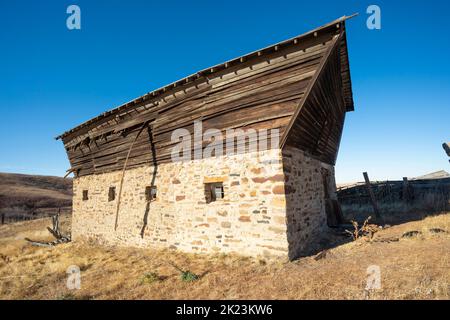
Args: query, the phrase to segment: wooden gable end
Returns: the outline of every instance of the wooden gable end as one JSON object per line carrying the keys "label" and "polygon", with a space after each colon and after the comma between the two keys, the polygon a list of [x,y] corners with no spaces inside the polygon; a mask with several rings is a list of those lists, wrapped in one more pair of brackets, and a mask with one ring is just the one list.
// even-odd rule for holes
{"label": "wooden gable end", "polygon": [[346,90],[352,90],[348,88],[349,78],[345,76],[348,66],[348,62],[344,67],[342,61],[342,56],[346,53],[345,34],[343,33],[336,37],[335,42],[331,47],[317,74],[315,79],[311,82],[309,91],[305,100],[301,102],[289,126],[289,132],[286,132],[282,145],[287,145],[295,147],[305,151],[313,157],[329,164],[335,164],[343,128],[346,112],[351,104],[351,111],[353,107],[353,101],[346,100]]}

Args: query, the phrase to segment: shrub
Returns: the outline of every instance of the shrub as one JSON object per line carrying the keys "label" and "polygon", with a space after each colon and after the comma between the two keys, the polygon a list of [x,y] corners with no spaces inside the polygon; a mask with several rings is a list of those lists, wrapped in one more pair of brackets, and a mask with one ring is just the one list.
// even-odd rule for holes
{"label": "shrub", "polygon": [[191,282],[195,281],[199,279],[199,276],[197,274],[190,272],[192,271],[186,270],[188,271],[182,271],[181,274],[181,280],[185,282]]}

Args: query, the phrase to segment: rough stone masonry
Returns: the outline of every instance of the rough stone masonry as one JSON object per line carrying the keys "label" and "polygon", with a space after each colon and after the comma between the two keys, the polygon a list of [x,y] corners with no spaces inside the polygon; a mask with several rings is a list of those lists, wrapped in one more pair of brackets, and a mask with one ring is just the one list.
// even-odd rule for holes
{"label": "rough stone masonry", "polygon": [[[92,239],[104,244],[113,245],[145,247],[166,247],[189,252],[231,252],[253,256],[263,255],[292,257],[300,255],[326,227],[326,219],[324,203],[324,187],[321,181],[321,170],[325,167],[332,170],[331,166],[308,157],[299,149],[289,148],[285,150],[269,150],[223,157],[162,164],[158,166],[154,185],[157,189],[156,199],[148,200],[145,193],[146,187],[150,187],[154,168],[149,166],[130,169],[125,172],[117,230],[114,230],[117,201],[109,198],[110,187],[119,188],[122,171],[74,178],[74,194],[72,231],[74,240]],[[224,198],[207,204],[205,197],[205,183],[223,182]],[[83,200],[83,191],[87,193],[87,200]],[[267,166],[277,160],[277,164]]]}

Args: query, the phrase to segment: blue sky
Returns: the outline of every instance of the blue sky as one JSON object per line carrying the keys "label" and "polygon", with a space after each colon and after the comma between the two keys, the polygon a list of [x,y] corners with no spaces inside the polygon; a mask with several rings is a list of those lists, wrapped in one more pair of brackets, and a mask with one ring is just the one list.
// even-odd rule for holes
{"label": "blue sky", "polygon": [[[357,12],[361,14],[347,23],[351,71],[356,110],[347,117],[336,169],[337,182],[361,180],[363,171],[368,171],[371,179],[399,179],[405,176],[415,176],[442,169],[450,171],[450,165],[440,144],[450,140],[450,37],[446,34],[450,5],[447,1],[281,1],[208,1],[204,0],[168,1],[81,1],[42,1],[2,0],[0,4],[0,108],[1,112],[0,141],[0,171],[63,176],[69,165],[62,143],[53,139],[57,135],[102,112],[196,71],[302,33],[342,16]],[[382,30],[369,30],[366,26],[366,8],[373,3],[381,7]],[[66,9],[72,3],[81,7],[81,30],[70,31],[66,27]]]}

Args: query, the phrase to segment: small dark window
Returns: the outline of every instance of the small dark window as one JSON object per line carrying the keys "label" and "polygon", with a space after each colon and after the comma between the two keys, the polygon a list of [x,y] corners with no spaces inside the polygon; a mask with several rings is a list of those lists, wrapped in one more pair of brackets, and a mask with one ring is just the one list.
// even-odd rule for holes
{"label": "small dark window", "polygon": [[115,187],[111,187],[109,188],[108,197],[108,201],[114,201],[115,199],[116,193],[116,189]]}
{"label": "small dark window", "polygon": [[145,190],[146,200],[148,201],[152,201],[156,199],[157,193],[157,187],[155,186],[147,186]]}
{"label": "small dark window", "polygon": [[89,199],[88,196],[88,190],[83,190],[82,195],[82,197],[83,201],[87,201]]}
{"label": "small dark window", "polygon": [[224,198],[224,192],[223,183],[219,182],[217,183],[205,183],[205,198],[207,203],[213,202]]}

